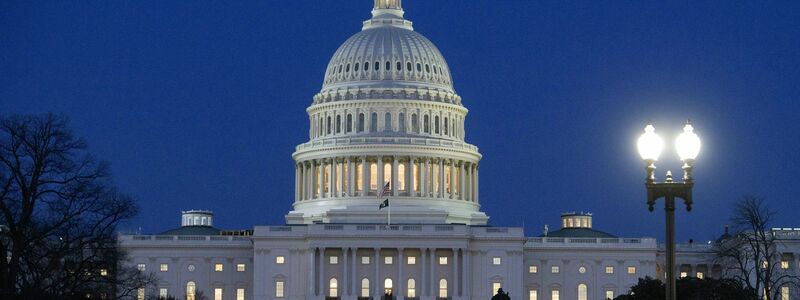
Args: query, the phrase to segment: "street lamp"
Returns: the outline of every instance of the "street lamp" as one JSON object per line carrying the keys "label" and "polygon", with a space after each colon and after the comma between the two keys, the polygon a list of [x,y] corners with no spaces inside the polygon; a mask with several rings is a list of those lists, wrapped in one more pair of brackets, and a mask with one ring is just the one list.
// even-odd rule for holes
{"label": "street lamp", "polygon": [[678,154],[683,163],[683,182],[673,182],[671,171],[667,171],[665,182],[656,182],[655,175],[655,163],[662,151],[664,144],[663,140],[655,133],[655,129],[649,122],[637,142],[637,148],[646,165],[646,182],[648,210],[652,212],[656,199],[665,198],[666,232],[666,300],[676,300],[675,261],[675,227],[674,222],[675,198],[682,198],[685,204],[687,211],[691,211],[692,199],[692,189],[694,184],[692,176],[692,165],[700,149],[700,140],[694,132],[691,123],[687,120],[683,133],[678,136],[675,143]]}

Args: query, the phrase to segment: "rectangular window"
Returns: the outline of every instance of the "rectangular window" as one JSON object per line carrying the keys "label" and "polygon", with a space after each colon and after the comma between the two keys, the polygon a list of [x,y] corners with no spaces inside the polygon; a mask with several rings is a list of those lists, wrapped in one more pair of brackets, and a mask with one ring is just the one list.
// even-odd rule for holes
{"label": "rectangular window", "polygon": [[108,270],[106,269],[100,269],[100,275],[104,277],[108,275]]}
{"label": "rectangular window", "polygon": [[140,300],[145,300],[145,288],[138,288],[137,291],[137,299]]}
{"label": "rectangular window", "polygon": [[278,280],[280,281],[276,281],[275,286],[275,297],[278,298],[283,298],[284,296],[284,288],[285,284],[284,281]]}
{"label": "rectangular window", "polygon": [[215,263],[214,270],[216,272],[222,272],[223,270],[223,264],[217,263],[216,265]]}
{"label": "rectangular window", "polygon": [[387,257],[384,257],[384,262],[386,265],[390,265],[393,264],[393,257],[389,256],[385,256]]}
{"label": "rectangular window", "polygon": [[276,264],[284,264],[285,262],[285,257],[283,256],[276,256],[276,261],[275,259]]}
{"label": "rectangular window", "polygon": [[222,288],[215,288],[214,291],[214,300],[222,300],[223,297],[222,292]]}
{"label": "rectangular window", "polygon": [[782,286],[781,289],[781,300],[790,300],[790,293],[789,286]]}
{"label": "rectangular window", "polygon": [[410,265],[415,265],[416,263],[416,257],[414,256],[411,256],[407,257],[407,264]]}
{"label": "rectangular window", "polygon": [[447,265],[448,261],[448,257],[444,256],[440,256],[439,259],[439,265]]}
{"label": "rectangular window", "polygon": [[245,264],[237,264],[237,272],[245,272],[246,268]]}
{"label": "rectangular window", "polygon": [[538,300],[538,291],[534,289],[535,290],[529,290],[529,300]]}
{"label": "rectangular window", "polygon": [[146,265],[144,264],[138,264],[137,267],[138,270],[142,272],[146,271]]}
{"label": "rectangular window", "polygon": [[361,264],[368,265],[366,264],[370,264],[370,257],[368,256],[362,256],[361,259]]}
{"label": "rectangular window", "polygon": [[680,276],[680,278],[684,278],[688,277],[688,276],[687,272],[680,272],[679,278]]}
{"label": "rectangular window", "polygon": [[697,272],[696,274],[696,278],[700,279],[704,279],[704,273],[702,272]]}
{"label": "rectangular window", "polygon": [[605,269],[605,273],[608,274],[613,274],[614,272],[614,267],[612,266],[606,266]]}
{"label": "rectangular window", "polygon": [[167,288],[160,288],[159,291],[159,297],[162,298],[167,298],[169,294]]}
{"label": "rectangular window", "polygon": [[630,274],[636,274],[636,267],[634,266],[629,266],[627,269],[627,273]]}
{"label": "rectangular window", "polygon": [[244,300],[245,298],[245,289],[243,288],[237,288],[236,296],[236,300]]}
{"label": "rectangular window", "polygon": [[330,256],[329,258],[329,262],[331,265],[335,265],[338,264],[338,256]]}
{"label": "rectangular window", "polygon": [[560,295],[559,290],[555,289],[554,288],[551,292],[551,300],[560,300]]}
{"label": "rectangular window", "polygon": [[529,268],[528,272],[531,273],[538,273],[538,267],[535,265],[530,265]]}
{"label": "rectangular window", "polygon": [[606,290],[605,293],[605,298],[608,300],[614,299],[614,291],[612,290]]}
{"label": "rectangular window", "polygon": [[160,264],[160,271],[163,272],[167,272],[169,268],[168,264]]}
{"label": "rectangular window", "polygon": [[500,282],[494,282],[493,281],[491,290],[493,294],[497,293],[497,292],[502,286]]}
{"label": "rectangular window", "polygon": [[781,260],[781,269],[784,269],[785,270],[789,268],[789,261],[787,261],[783,260],[782,262]]}
{"label": "rectangular window", "polygon": [[558,266],[552,266],[551,269],[551,273],[557,274],[555,273],[560,273],[560,267]]}
{"label": "rectangular window", "polygon": [[492,264],[495,265],[501,265],[502,259],[501,261],[501,257],[493,257],[492,260]]}

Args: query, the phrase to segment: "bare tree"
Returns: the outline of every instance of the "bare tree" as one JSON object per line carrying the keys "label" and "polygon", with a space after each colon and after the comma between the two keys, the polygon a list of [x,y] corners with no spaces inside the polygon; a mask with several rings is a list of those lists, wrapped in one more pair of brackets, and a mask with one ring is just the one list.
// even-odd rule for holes
{"label": "bare tree", "polygon": [[734,279],[739,283],[757,293],[759,299],[772,300],[781,300],[781,287],[797,287],[799,283],[797,275],[787,266],[792,262],[784,260],[784,255],[781,251],[785,249],[784,238],[783,234],[770,228],[771,223],[776,213],[767,206],[762,199],[754,196],[745,196],[734,205],[734,213],[731,219],[734,232],[722,238],[716,245],[714,250],[717,262],[723,266],[723,276]]}
{"label": "bare tree", "polygon": [[117,191],[110,180],[109,169],[106,163],[95,161],[87,151],[84,140],[73,136],[66,117],[51,114],[39,115],[0,117],[0,252],[6,255],[0,261],[0,299],[26,298],[30,299],[69,298],[94,293],[111,298],[125,290],[128,284],[142,285],[146,283],[148,276],[127,270],[130,266],[119,263],[125,256],[119,250],[116,237],[117,224],[136,215],[138,210],[131,198]]}

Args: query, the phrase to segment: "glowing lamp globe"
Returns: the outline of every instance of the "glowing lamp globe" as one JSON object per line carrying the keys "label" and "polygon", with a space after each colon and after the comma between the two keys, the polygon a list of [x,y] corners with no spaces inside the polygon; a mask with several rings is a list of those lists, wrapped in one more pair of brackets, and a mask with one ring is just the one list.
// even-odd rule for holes
{"label": "glowing lamp globe", "polygon": [[684,128],[684,132],[677,137],[676,141],[676,145],[677,151],[682,161],[693,160],[696,158],[700,151],[701,143],[699,138],[693,131],[693,127],[691,124],[687,123]]}
{"label": "glowing lamp globe", "polygon": [[649,123],[644,130],[645,132],[639,138],[637,142],[637,147],[640,155],[643,160],[648,161],[656,161],[661,153],[664,145],[664,141],[654,131],[654,127]]}

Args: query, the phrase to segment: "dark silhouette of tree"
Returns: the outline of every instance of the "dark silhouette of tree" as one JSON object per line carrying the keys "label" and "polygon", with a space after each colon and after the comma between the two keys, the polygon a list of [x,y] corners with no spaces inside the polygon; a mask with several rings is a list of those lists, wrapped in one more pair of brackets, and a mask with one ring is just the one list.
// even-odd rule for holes
{"label": "dark silhouette of tree", "polygon": [[60,299],[83,298],[90,295],[100,298],[134,298],[140,287],[148,286],[153,277],[141,273],[125,263],[125,255],[118,249],[116,230],[119,223],[134,216],[138,210],[131,198],[118,192],[110,180],[108,164],[95,161],[87,151],[84,140],[74,136],[65,117],[52,114],[0,117],[0,253],[4,254],[0,262],[0,299]]}
{"label": "dark silhouette of tree", "polygon": [[[716,279],[708,278],[704,279],[690,278],[684,278],[677,281],[677,293],[676,298],[679,300],[756,300],[755,293],[733,280],[727,279]],[[637,285],[633,286],[627,294],[618,296],[613,300],[661,300],[666,298],[665,293],[665,287],[664,283],[657,279],[647,277],[645,278],[640,278]]]}
{"label": "dark silhouette of tree", "polygon": [[[784,245],[781,241],[785,238],[781,232],[770,230],[771,222],[776,213],[767,206],[762,199],[754,196],[745,196],[734,205],[734,213],[731,219],[734,231],[733,233],[722,237],[715,245],[714,251],[717,263],[723,266],[723,277],[731,278],[741,285],[756,292],[760,297],[759,299],[770,300],[781,299],[781,287],[789,285],[793,291],[798,285],[798,277],[788,268],[782,268],[783,254]],[[790,258],[786,264],[790,264],[794,261]]]}

